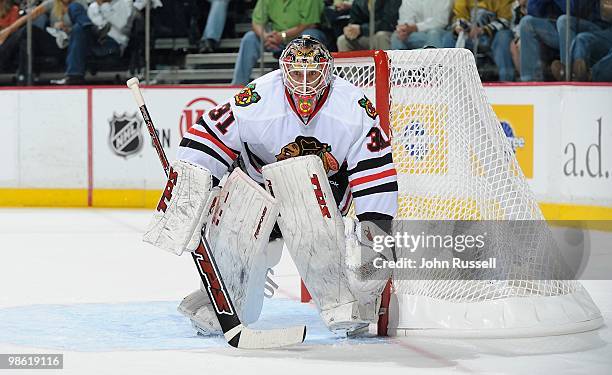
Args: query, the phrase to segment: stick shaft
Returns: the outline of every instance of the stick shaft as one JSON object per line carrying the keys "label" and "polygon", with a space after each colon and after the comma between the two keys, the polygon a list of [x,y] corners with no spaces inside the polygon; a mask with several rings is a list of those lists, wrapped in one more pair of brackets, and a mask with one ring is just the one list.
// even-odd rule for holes
{"label": "stick shaft", "polygon": [[153,145],[159,157],[159,158],[167,177],[169,172],[169,163],[164,150],[162,146],[157,132],[153,124],[147,108],[145,104],[142,104],[139,108],[153,142]]}
{"label": "stick shaft", "polygon": [[159,139],[158,135],[141,93],[138,79],[135,77],[127,81],[127,85],[130,89],[136,101],[153,142],[153,145],[161,162],[167,177],[169,172],[169,163],[164,150]]}

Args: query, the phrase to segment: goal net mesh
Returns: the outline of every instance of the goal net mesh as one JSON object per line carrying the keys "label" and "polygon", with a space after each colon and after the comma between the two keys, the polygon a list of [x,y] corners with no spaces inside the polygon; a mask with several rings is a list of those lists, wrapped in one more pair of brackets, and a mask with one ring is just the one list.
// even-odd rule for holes
{"label": "goal net mesh", "polygon": [[[397,219],[448,220],[509,221],[530,220],[531,224],[525,227],[515,226],[512,233],[507,233],[507,227],[489,225],[486,229],[501,242],[507,241],[515,243],[497,247],[494,254],[482,252],[483,259],[493,256],[500,257],[502,263],[514,266],[503,280],[468,273],[476,271],[444,270],[444,272],[469,272],[451,277],[440,277],[436,270],[417,270],[418,275],[410,280],[393,280],[393,286],[395,295],[423,296],[433,299],[459,303],[483,302],[513,297],[548,296],[566,295],[583,290],[578,281],[555,280],[554,276],[560,271],[557,256],[540,250],[548,248],[545,243],[551,240],[550,231],[544,222],[539,229],[532,221],[543,220],[543,216],[520,168],[511,145],[486,97],[471,52],[463,49],[430,49],[410,51],[386,51],[389,63],[387,94],[376,78],[376,66],[373,57],[335,58],[335,73],[364,90],[370,99],[389,98],[389,126],[392,136],[393,158],[398,175],[399,197]],[[534,280],[534,275],[551,275],[545,280]]]}

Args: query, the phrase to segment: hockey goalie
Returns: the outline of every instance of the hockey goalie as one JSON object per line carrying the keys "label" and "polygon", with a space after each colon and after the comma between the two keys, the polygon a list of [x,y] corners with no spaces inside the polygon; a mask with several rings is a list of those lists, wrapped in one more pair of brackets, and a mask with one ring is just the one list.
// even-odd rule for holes
{"label": "hockey goalie", "polygon": [[[312,37],[304,36],[290,42],[279,59],[280,68],[255,80],[228,101],[207,112],[190,128],[181,142],[177,160],[171,165],[176,177],[171,189],[164,190],[163,210],[158,208],[145,235],[145,241],[179,255],[186,251],[194,251],[202,234],[206,236],[241,321],[248,324],[257,320],[261,312],[266,274],[270,261],[268,242],[276,222],[288,250],[327,327],[334,332],[355,332],[377,321],[380,295],[389,276],[372,269],[362,260],[392,255],[374,252],[360,233],[363,225],[370,232],[384,230],[385,226],[372,223],[390,222],[397,210],[397,182],[389,138],[381,129],[377,113],[373,105],[360,89],[333,74],[333,58],[324,45]],[[221,333],[210,299],[204,291],[199,289],[182,300],[178,310],[190,319],[199,333],[206,335]],[[344,217],[353,203],[357,219]]]}

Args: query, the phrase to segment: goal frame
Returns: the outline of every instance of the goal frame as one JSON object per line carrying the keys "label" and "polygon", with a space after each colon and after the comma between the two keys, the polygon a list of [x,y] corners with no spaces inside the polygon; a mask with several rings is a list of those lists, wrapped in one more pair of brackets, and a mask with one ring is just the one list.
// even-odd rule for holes
{"label": "goal frame", "polygon": [[[476,300],[471,297],[450,297],[458,299],[448,301],[428,292],[406,293],[407,283],[388,281],[381,297],[381,313],[377,326],[377,335],[420,335],[436,337],[533,337],[582,332],[598,328],[603,324],[601,313],[584,288],[575,281],[553,280],[540,285],[537,279],[533,281],[537,293],[533,295],[533,285],[529,287],[519,284],[525,279],[519,278],[496,290],[502,295],[510,290],[504,300],[494,296]],[[479,127],[492,143],[485,144],[493,154],[493,160],[499,162],[504,155],[511,155],[501,128],[494,129],[498,121],[486,97],[476,70],[475,62],[469,51],[437,49],[414,51],[387,51],[377,50],[334,53],[334,72],[362,88],[375,103],[382,128],[389,136],[396,125],[390,109],[406,97],[398,92],[392,81],[404,78],[395,75],[411,70],[401,70],[407,64],[421,64],[422,60],[425,68],[433,65],[437,69],[448,69],[457,66],[460,71],[459,75],[455,72],[451,77],[457,76],[460,87],[467,87],[472,101],[459,103],[458,106],[468,106],[476,118],[468,123]],[[511,220],[543,220],[542,215],[515,158],[506,171],[515,170],[517,175],[501,175],[500,179],[511,181],[510,187],[521,199],[504,214]],[[450,151],[459,157],[458,172],[474,165],[455,149]],[[490,210],[481,212],[483,219],[495,219],[499,213]],[[310,296],[302,283],[302,302],[309,302]],[[409,307],[406,313],[389,314],[405,304]],[[492,178],[483,182],[485,190],[499,181]],[[505,316],[528,317],[528,321],[506,320]],[[454,107],[455,116],[462,116],[462,108]],[[410,90],[406,95],[422,95]],[[396,87],[418,88],[402,84]],[[513,177],[522,177],[523,181],[519,182]],[[560,294],[549,294],[552,289]],[[436,293],[443,289],[437,289],[430,289]],[[442,92],[451,92],[445,87]],[[480,143],[471,147],[482,147]],[[456,82],[440,80],[435,82]]]}

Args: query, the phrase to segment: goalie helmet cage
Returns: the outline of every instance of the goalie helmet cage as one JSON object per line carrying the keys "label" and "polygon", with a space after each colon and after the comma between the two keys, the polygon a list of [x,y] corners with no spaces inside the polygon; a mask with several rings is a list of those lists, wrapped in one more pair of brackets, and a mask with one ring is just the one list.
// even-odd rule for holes
{"label": "goalie helmet cage", "polygon": [[[399,201],[397,218],[432,220],[542,220],[543,216],[520,168],[509,143],[485,95],[472,54],[466,49],[426,49],[407,51],[360,51],[334,54],[334,73],[359,87],[375,102],[383,129],[392,135],[393,158],[398,175]],[[388,303],[387,313],[380,317],[378,335],[422,335],[444,337],[517,337],[544,336],[580,332],[595,329],[603,324],[601,313],[581,284],[574,280],[533,280],[533,275],[551,260],[545,255],[535,252],[522,257],[526,260],[515,280],[442,280],[432,271],[425,271],[415,280],[395,280],[388,284],[383,295],[383,308]]]}

